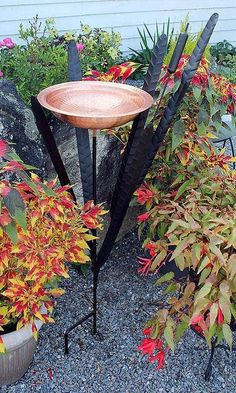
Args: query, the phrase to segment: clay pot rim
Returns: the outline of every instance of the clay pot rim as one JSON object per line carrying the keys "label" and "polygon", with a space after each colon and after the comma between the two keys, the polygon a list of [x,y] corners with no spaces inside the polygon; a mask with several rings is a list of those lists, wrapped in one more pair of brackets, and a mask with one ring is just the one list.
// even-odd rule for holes
{"label": "clay pot rim", "polygon": [[[1,335],[1,337],[6,348],[6,352],[9,353],[9,352],[14,350],[21,346],[30,339],[33,338],[32,328],[32,324],[28,324],[19,329],[12,332]],[[43,323],[43,322],[38,319],[35,318],[34,322],[38,330],[42,327]],[[45,313],[43,314],[47,313],[47,309],[43,304],[40,309],[40,312]]]}

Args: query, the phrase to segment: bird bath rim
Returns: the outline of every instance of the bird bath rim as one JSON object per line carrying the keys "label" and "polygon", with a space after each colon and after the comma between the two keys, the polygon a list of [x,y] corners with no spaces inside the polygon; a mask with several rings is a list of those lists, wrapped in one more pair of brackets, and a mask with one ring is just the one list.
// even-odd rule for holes
{"label": "bird bath rim", "polygon": [[[153,103],[153,99],[150,94],[136,87],[120,83],[97,81],[79,81],[75,82],[67,82],[51,86],[41,91],[37,96],[38,100],[42,106],[54,113],[55,116],[62,120],[83,128],[109,128],[120,125],[125,124],[129,121],[133,120],[138,114],[150,108]],[[96,106],[96,94],[98,99],[98,106]],[[75,108],[75,110],[68,110],[70,106]],[[130,94],[130,100],[126,97]],[[90,102],[94,100],[94,105]]]}

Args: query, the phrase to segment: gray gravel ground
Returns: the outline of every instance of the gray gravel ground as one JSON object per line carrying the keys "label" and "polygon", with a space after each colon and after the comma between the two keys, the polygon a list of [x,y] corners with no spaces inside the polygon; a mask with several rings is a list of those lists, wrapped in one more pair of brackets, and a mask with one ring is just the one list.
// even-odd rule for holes
{"label": "gray gravel ground", "polygon": [[236,393],[236,371],[235,367],[236,353],[229,354],[220,349],[216,351],[213,368],[213,375],[210,382],[205,382],[203,376],[204,371],[209,354],[206,344],[190,331],[178,346],[175,353],[168,356],[165,369],[156,372],[154,364],[150,364],[135,350],[141,339],[141,330],[147,317],[154,311],[155,307],[151,304],[153,300],[161,300],[160,294],[152,284],[153,279],[141,277],[137,274],[137,256],[141,253],[136,231],[129,233],[124,239],[117,243],[109,260],[100,274],[99,295],[99,337],[95,337],[90,334],[91,328],[91,322],[85,323],[83,328],[79,328],[71,334],[70,349],[69,355],[65,356],[63,350],[63,331],[78,318],[82,317],[88,310],[91,304],[90,300],[91,286],[91,274],[84,278],[74,271],[71,272],[72,279],[65,282],[66,294],[60,298],[54,314],[56,324],[45,326],[40,332],[40,341],[31,367],[22,379],[16,384],[2,388],[1,393],[28,393],[32,392],[49,393],[196,393],[220,392],[229,393]]}

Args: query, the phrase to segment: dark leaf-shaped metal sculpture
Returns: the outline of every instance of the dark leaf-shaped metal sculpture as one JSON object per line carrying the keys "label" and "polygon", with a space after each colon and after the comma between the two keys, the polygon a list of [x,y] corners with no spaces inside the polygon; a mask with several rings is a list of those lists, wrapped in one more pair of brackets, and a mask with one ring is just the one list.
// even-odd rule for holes
{"label": "dark leaf-shaped metal sculpture", "polygon": [[[143,90],[149,93],[153,97],[155,93],[156,86],[159,79],[162,67],[164,57],[166,53],[167,41],[167,37],[163,33],[159,38],[153,50],[152,58],[148,68],[147,73],[145,77],[143,86]],[[142,139],[142,135],[148,115],[149,109],[137,116],[133,123],[131,131],[124,154],[123,155],[122,162],[115,188],[111,204],[110,214],[112,215],[119,195],[123,176],[127,162],[128,157],[133,143],[134,137],[138,140]],[[147,136],[148,140],[145,142],[143,138],[143,143],[150,143],[152,134],[150,132]]]}
{"label": "dark leaf-shaped metal sculpture", "polygon": [[[33,96],[31,98],[31,107],[35,117],[37,127],[42,137],[51,159],[59,179],[61,185],[66,185],[71,184],[66,169],[62,160],[55,141],[54,136],[48,123],[47,117],[46,116],[37,98]],[[72,188],[69,190],[75,201],[76,198]]]}
{"label": "dark leaf-shaped metal sculpture", "polygon": [[[133,193],[138,185],[141,172],[143,168],[143,163],[148,150],[145,141],[148,140],[148,134],[152,133],[153,129],[152,123],[141,133],[142,137],[136,139],[136,133],[134,136],[127,160],[119,191],[119,196],[116,201],[115,207],[113,211],[112,219],[105,239],[98,255],[96,274],[98,275],[99,268],[106,262],[123,221]],[[151,149],[149,149],[148,164],[146,162],[145,170],[148,170],[152,162],[158,148],[163,141],[164,137],[177,110],[194,75],[197,69],[206,46],[210,38],[218,19],[218,14],[213,14],[207,23],[199,39],[188,64],[183,74],[180,86],[178,90],[169,101],[168,105],[164,112],[163,116],[152,139]]]}
{"label": "dark leaf-shaped metal sculpture", "polygon": [[82,80],[83,75],[82,74],[80,59],[78,53],[77,46],[76,48],[76,43],[74,40],[70,40],[69,44],[68,45],[68,80],[71,81],[77,81]]}
{"label": "dark leaf-shaped metal sculpture", "polygon": [[206,47],[212,34],[218,19],[218,14],[216,13],[211,16],[206,25],[195,47],[187,65],[186,66],[183,73],[181,83],[178,89],[174,95],[170,98],[167,106],[164,111],[164,113],[155,131],[153,136],[151,145],[139,183],[141,184],[147,173],[152,164],[154,158],[163,141],[166,134],[176,113],[181,102],[189,86],[193,77],[196,72]]}
{"label": "dark leaf-shaped metal sculpture", "polygon": [[[78,150],[79,162],[80,166],[81,180],[83,192],[84,201],[86,202],[93,198],[92,177],[92,166],[90,145],[89,138],[89,133],[87,129],[75,128],[76,132],[77,146]],[[82,73],[80,61],[75,40],[70,40],[68,47],[68,79],[71,81],[78,81],[82,79]]]}
{"label": "dark leaf-shaped metal sculpture", "polygon": [[[149,147],[153,130],[151,125],[145,129],[145,125],[149,111],[145,111],[139,115],[133,126],[132,132],[129,143],[127,156],[125,158],[125,164],[121,170],[119,181],[116,188],[116,193],[112,204],[113,210],[112,219],[104,241],[97,258],[96,269],[99,269],[107,259],[113,246],[124,218],[134,191],[135,191],[136,187]],[[159,79],[167,43],[166,35],[162,35],[159,39],[153,53],[152,59],[148,69],[143,88],[153,96],[155,92],[156,86]]]}

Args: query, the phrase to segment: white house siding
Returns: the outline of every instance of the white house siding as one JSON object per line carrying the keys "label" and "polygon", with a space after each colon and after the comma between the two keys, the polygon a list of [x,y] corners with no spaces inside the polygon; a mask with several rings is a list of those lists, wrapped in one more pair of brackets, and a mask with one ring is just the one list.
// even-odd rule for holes
{"label": "white house siding", "polygon": [[139,44],[137,26],[142,27],[144,23],[148,25],[151,31],[154,31],[156,21],[161,26],[169,17],[177,32],[179,23],[180,23],[188,13],[191,24],[191,31],[195,33],[203,26],[211,14],[215,12],[219,12],[220,18],[211,40],[213,43],[225,39],[236,44],[236,0],[143,0],[43,0],[0,0],[0,39],[7,37],[12,37],[17,41],[17,34],[18,26],[22,22],[25,26],[30,19],[37,14],[43,20],[51,17],[55,18],[57,27],[60,32],[64,32],[74,30],[79,30],[80,25],[80,21],[95,27],[101,27],[108,30],[113,29],[120,32],[123,38],[123,50],[127,51],[129,47],[138,48]]}

